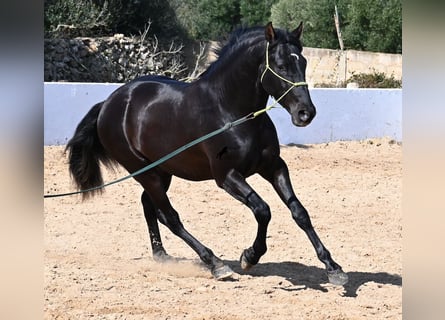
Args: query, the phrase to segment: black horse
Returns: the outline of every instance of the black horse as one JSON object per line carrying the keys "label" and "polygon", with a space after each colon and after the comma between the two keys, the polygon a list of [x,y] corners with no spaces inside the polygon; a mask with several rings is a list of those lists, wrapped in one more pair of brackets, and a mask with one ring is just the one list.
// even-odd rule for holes
{"label": "black horse", "polygon": [[[73,137],[68,143],[70,172],[79,189],[86,189],[103,184],[99,163],[109,166],[118,163],[131,173],[155,161],[161,157],[195,139],[222,127],[226,124],[265,107],[270,95],[280,100],[280,104],[290,113],[294,125],[303,127],[309,124],[316,114],[305,80],[306,61],[302,54],[301,36],[303,28],[302,23],[292,32],[276,29],[270,23],[265,27],[242,29],[234,32],[224,47],[218,51],[219,58],[194,82],[186,83],[159,76],[143,76],[120,87],[104,101],[95,105],[80,122]],[[214,179],[217,185],[252,210],[258,224],[256,239],[251,247],[243,251],[240,260],[242,268],[246,270],[255,265],[266,251],[266,234],[271,215],[269,207],[246,181],[246,177],[258,173],[271,184],[290,210],[295,221],[305,232],[313,245],[320,260],[324,262],[330,283],[341,285],[347,283],[348,276],[333,259],[315,232],[307,211],[296,197],[292,188],[287,166],[281,157],[276,128],[266,112],[253,119],[198,144],[156,167],[135,177],[144,189],[141,198],[149,232],[154,260],[160,261],[169,259],[162,243],[158,225],[158,220],[189,245],[209,268],[216,279],[231,277],[233,271],[207,247],[202,244],[183,227],[178,214],[170,203],[167,193],[173,175],[185,179],[197,181]],[[86,193],[86,198],[96,192]]]}

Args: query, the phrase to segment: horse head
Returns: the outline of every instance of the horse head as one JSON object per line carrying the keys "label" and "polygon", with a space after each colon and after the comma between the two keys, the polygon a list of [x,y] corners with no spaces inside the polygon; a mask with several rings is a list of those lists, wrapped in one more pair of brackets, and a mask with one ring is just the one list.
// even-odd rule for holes
{"label": "horse head", "polygon": [[316,110],[310,96],[305,78],[305,74],[307,61],[302,54],[302,46],[300,40],[303,29],[302,23],[294,30],[290,32],[274,29],[270,21],[265,27],[266,49],[264,62],[260,66],[260,80],[265,91],[272,96],[291,114],[293,125],[302,127],[308,125],[316,115]]}

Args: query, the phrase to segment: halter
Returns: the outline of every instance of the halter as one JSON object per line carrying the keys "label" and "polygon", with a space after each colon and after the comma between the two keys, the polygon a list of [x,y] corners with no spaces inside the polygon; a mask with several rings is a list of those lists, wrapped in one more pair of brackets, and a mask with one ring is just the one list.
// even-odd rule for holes
{"label": "halter", "polygon": [[263,81],[263,79],[266,72],[269,71],[277,77],[282,80],[291,85],[289,89],[287,89],[277,100],[276,98],[274,103],[265,107],[265,108],[260,110],[253,113],[253,117],[255,117],[273,108],[278,104],[280,100],[286,96],[293,88],[300,86],[308,86],[307,82],[293,82],[283,77],[274,71],[269,65],[269,57],[268,52],[269,46],[269,42],[267,42],[266,49],[266,65],[265,69],[262,74],[260,80],[261,84]]}
{"label": "halter", "polygon": [[302,86],[308,86],[307,82],[293,82],[283,77],[276,72],[270,67],[269,62],[269,53],[268,55],[269,47],[269,42],[267,42],[266,49],[266,65],[260,79],[260,80],[262,84],[264,76],[268,70],[269,71],[281,80],[285,82],[290,84],[291,86],[287,91],[276,100],[277,102],[281,100],[288,93],[295,87]]}

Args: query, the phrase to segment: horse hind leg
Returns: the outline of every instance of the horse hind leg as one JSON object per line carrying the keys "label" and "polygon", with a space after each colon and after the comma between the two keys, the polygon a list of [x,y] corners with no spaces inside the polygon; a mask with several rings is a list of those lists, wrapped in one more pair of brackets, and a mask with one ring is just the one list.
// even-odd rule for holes
{"label": "horse hind leg", "polygon": [[146,212],[146,217],[149,228],[151,242],[154,256],[166,257],[163,254],[167,255],[161,241],[158,225],[153,214],[153,209],[158,207],[156,219],[169,228],[171,232],[180,238],[192,248],[197,253],[200,258],[209,268],[213,276],[218,280],[226,279],[232,276],[233,272],[228,266],[224,264],[222,260],[216,257],[212,251],[201,243],[188,232],[184,227],[177,212],[172,206],[166,194],[166,188],[162,188],[160,183],[161,177],[155,174],[151,174],[150,176],[146,175],[141,179],[139,177],[139,182],[143,185],[146,195],[143,195],[144,212]]}
{"label": "horse hind leg", "polygon": [[247,270],[258,263],[259,259],[266,253],[267,249],[266,238],[268,225],[271,219],[271,213],[268,204],[263,200],[260,197],[251,187],[246,181],[244,177],[236,171],[231,171],[226,177],[223,183],[221,184],[222,188],[236,199],[247,205],[253,212],[258,224],[257,234],[252,246],[242,252],[240,259],[240,263],[243,270]]}
{"label": "horse hind leg", "polygon": [[150,240],[151,245],[152,249],[153,259],[158,262],[164,262],[168,261],[172,259],[167,253],[163,246],[158,224],[157,211],[147,193],[144,191],[141,197],[141,201],[143,206],[144,214],[147,223]]}

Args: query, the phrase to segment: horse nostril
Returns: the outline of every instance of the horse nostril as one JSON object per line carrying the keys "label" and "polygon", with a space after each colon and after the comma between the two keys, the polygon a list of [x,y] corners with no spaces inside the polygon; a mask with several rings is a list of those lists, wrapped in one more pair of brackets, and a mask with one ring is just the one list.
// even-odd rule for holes
{"label": "horse nostril", "polygon": [[307,122],[310,118],[310,113],[308,111],[304,110],[300,110],[299,112],[298,110],[298,115],[299,119],[303,122]]}

